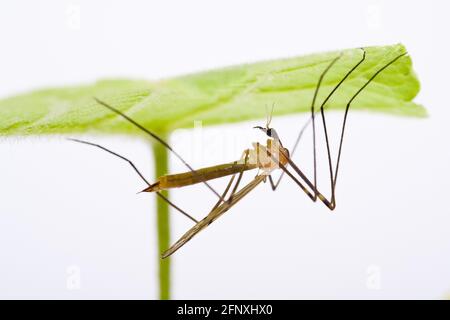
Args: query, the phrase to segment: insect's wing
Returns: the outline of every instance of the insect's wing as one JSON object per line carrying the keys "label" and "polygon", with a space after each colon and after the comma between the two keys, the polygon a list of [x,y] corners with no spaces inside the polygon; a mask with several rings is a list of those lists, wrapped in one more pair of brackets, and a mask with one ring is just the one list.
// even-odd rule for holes
{"label": "insect's wing", "polygon": [[257,175],[254,179],[241,189],[232,196],[231,201],[227,201],[223,202],[209,213],[207,216],[190,229],[174,244],[166,251],[162,254],[162,258],[166,258],[172,254],[180,248],[190,240],[198,233],[207,227],[227,211],[240,200],[251,191],[260,183],[267,177],[262,174],[261,175]]}

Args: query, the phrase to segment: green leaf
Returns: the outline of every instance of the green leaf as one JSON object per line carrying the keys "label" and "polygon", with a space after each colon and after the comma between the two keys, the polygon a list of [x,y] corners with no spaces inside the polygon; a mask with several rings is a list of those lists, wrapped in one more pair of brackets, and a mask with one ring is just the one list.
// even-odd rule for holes
{"label": "green leaf", "polygon": [[[237,66],[157,81],[131,80],[103,80],[91,85],[46,89],[0,100],[0,135],[83,133],[89,130],[106,133],[138,133],[137,129],[104,107],[95,102],[96,97],[121,110],[148,128],[166,137],[173,129],[192,126],[194,120],[202,121],[206,125],[234,122],[257,118],[265,118],[267,105],[277,104],[273,115],[309,112],[314,91],[321,73],[340,52],[325,53]],[[419,83],[413,71],[410,57],[406,55],[384,70],[356,99],[352,105],[352,109],[361,109],[407,116],[424,117],[426,113],[425,109],[412,101],[419,90]],[[328,103],[326,108],[333,109],[344,108],[350,98],[374,73],[406,50],[399,45],[366,48],[367,58],[344,83]],[[358,49],[344,50],[343,55],[326,76],[320,90],[318,101],[322,101],[343,77],[361,59],[362,51]],[[160,252],[168,248],[170,241],[169,208],[167,203],[157,198],[158,247]],[[160,298],[170,299],[170,260],[166,259],[159,262],[159,276]],[[168,173],[168,150],[159,144],[153,144],[156,176]]]}
{"label": "green leaf", "polygon": [[[200,120],[206,125],[234,122],[265,117],[266,105],[276,104],[274,114],[278,115],[309,111],[314,90],[321,72],[340,52],[330,52],[285,59],[236,66],[157,81],[131,80],[103,80],[91,85],[46,89],[0,100],[0,135],[46,134],[76,132],[95,130],[99,132],[130,133],[138,132],[131,125],[94,101],[95,96],[123,111],[150,129],[160,132],[169,132],[176,128],[192,126],[193,120]],[[419,91],[419,83],[413,71],[410,56],[405,56],[383,71],[357,98],[352,105],[352,109],[361,109],[407,116],[424,117],[427,111],[421,106],[411,101]],[[332,109],[343,108],[352,94],[356,92],[371,75],[389,61],[406,49],[399,45],[366,48],[367,59],[347,80],[328,103],[327,108]],[[358,49],[348,49],[325,78],[319,94],[319,101],[325,97],[352,66],[360,59],[362,52]]]}

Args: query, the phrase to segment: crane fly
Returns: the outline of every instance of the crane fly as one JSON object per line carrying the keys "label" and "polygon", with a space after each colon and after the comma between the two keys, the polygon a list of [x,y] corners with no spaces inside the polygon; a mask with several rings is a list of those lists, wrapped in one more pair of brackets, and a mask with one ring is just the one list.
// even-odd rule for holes
{"label": "crane fly", "polygon": [[[348,112],[352,102],[381,72],[407,54],[406,52],[399,54],[376,71],[366,81],[351,97],[346,104],[342,123],[336,164],[333,168],[325,114],[325,105],[340,86],[364,61],[366,57],[366,51],[361,47],[361,57],[355,65],[352,66],[326,97],[317,112],[315,107],[318,94],[322,82],[327,73],[342,56],[341,54],[334,58],[321,73],[316,85],[311,105],[311,116],[304,125],[297,137],[291,153],[283,145],[275,129],[270,127],[273,109],[267,119],[265,127],[253,127],[262,131],[268,137],[265,145],[258,143],[253,143],[253,147],[245,150],[239,160],[232,162],[199,169],[194,169],[165,141],[130,117],[105,102],[95,98],[98,103],[120,116],[150,136],[169,150],[188,168],[186,172],[161,176],[156,182],[150,183],[130,160],[100,145],[77,139],[68,139],[73,141],[97,147],[128,162],[147,186],[142,192],[154,192],[176,210],[194,222],[194,226],[188,230],[185,234],[161,255],[162,258],[167,258],[226,212],[260,184],[268,179],[272,190],[276,190],[285,174],[314,202],[320,200],[330,211],[336,208],[335,191]],[[206,216],[200,222],[164,196],[160,191],[202,183],[217,196],[218,200]],[[328,199],[317,189],[316,127],[315,116],[319,111],[325,137],[331,189],[331,195]],[[294,153],[305,130],[312,123],[313,155],[313,178],[309,179],[291,158]],[[228,176],[231,176],[224,190],[220,195],[207,181]],[[255,169],[259,170],[256,176],[248,183],[238,190],[244,173]],[[275,182],[271,174],[276,170],[281,170],[281,174]]]}

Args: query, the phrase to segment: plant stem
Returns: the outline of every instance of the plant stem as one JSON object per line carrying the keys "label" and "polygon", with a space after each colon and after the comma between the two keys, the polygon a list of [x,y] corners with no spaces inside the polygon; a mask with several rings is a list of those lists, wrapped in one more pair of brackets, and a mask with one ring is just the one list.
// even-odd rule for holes
{"label": "plant stem", "polygon": [[[170,246],[170,228],[169,205],[159,197],[156,197],[157,215],[156,214],[157,224],[158,250],[159,274],[159,296],[161,300],[166,300],[170,299],[170,287],[171,283],[170,264],[170,258],[161,259],[160,254]],[[158,177],[167,174],[168,170],[168,157],[169,159],[168,150],[164,146],[159,143],[153,143],[153,151],[155,170],[155,176]],[[165,197],[169,198],[168,191],[163,191],[161,192]],[[161,138],[166,139],[162,135]]]}

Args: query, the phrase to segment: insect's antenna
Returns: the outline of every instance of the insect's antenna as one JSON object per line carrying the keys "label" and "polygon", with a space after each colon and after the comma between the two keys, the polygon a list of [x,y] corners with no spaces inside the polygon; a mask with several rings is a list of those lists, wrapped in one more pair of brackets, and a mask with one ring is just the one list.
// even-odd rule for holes
{"label": "insect's antenna", "polygon": [[[128,116],[117,109],[102,101],[94,97],[95,101],[101,105],[112,111],[122,117],[141,130],[149,135],[163,145],[175,155],[185,166],[195,174],[197,173],[175,150],[165,141],[157,135],[146,128]],[[218,197],[223,200],[223,199],[206,181],[202,180],[203,183]]]}
{"label": "insect's antenna", "polygon": [[275,103],[276,102],[273,102],[271,111],[268,118],[267,124],[267,128],[269,128],[272,120],[273,114]]}
{"label": "insect's antenna", "polygon": [[92,143],[87,141],[71,138],[67,138],[68,140],[88,145],[94,146],[103,150],[109,153],[126,161],[127,161],[139,176],[146,184],[150,186],[150,184],[148,181],[132,162],[132,161],[121,155],[109,149],[98,144]]}
{"label": "insect's antenna", "polygon": [[[92,146],[99,148],[115,156],[128,162],[135,171],[144,182],[149,186],[151,185],[148,181],[143,175],[137,168],[132,161],[121,155],[109,149],[98,144],[93,143],[86,141],[78,139],[70,138],[66,138],[69,140],[75,142]],[[169,200],[169,199],[159,192],[156,192],[157,195],[178,211],[196,223],[198,223],[198,221],[186,212],[177,206]]]}
{"label": "insect's antenna", "polygon": [[402,57],[408,54],[405,52],[396,57],[381,68],[370,77],[367,81],[351,98],[347,104],[344,115],[344,117],[341,134],[339,147],[337,161],[335,170],[335,174],[333,180],[333,189],[334,187],[335,189],[338,172],[341,154],[344,134],[346,122],[350,105],[353,101],[379,74],[391,65]]}

